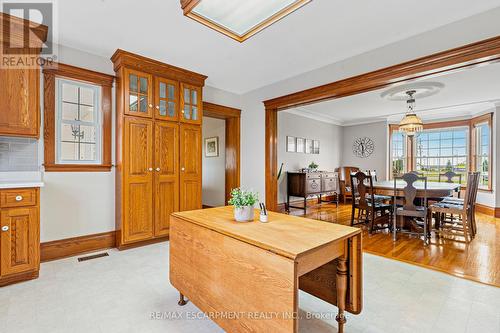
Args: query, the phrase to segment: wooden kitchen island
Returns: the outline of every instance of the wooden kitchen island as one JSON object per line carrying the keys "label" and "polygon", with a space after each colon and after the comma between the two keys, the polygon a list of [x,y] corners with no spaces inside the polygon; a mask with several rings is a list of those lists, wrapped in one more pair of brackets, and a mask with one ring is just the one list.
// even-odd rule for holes
{"label": "wooden kitchen island", "polygon": [[209,209],[172,213],[170,223],[170,282],[180,293],[179,305],[184,305],[186,297],[227,332],[298,332],[298,288],[338,307],[337,321],[341,333],[345,322],[344,310],[357,315],[362,310],[362,270],[361,233],[360,229],[314,220],[269,212],[269,223],[254,222],[240,223],[234,221],[232,207],[221,207]]}

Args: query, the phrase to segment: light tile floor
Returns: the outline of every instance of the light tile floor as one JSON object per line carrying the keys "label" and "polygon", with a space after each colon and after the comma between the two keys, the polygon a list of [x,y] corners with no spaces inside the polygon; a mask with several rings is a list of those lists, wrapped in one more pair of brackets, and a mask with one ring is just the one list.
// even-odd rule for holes
{"label": "light tile floor", "polygon": [[[76,257],[42,264],[39,279],[6,287],[0,289],[0,333],[39,332],[43,333],[68,332],[100,332],[105,333],[120,332],[223,332],[218,326],[208,319],[186,319],[188,315],[192,318],[199,310],[191,303],[182,308],[177,305],[178,293],[170,284],[168,278],[168,242],[125,251],[109,250],[109,257],[78,263]],[[415,266],[371,255],[364,254],[364,310],[360,316],[348,315],[346,332],[437,332],[442,333],[449,332],[500,333],[500,289],[461,279]],[[336,332],[336,323],[334,319],[336,308],[305,293],[301,293],[299,303],[303,316],[309,311],[324,317],[331,313],[331,318],[317,318],[300,321],[300,332]],[[180,312],[180,319],[151,319],[151,313],[158,312]]]}

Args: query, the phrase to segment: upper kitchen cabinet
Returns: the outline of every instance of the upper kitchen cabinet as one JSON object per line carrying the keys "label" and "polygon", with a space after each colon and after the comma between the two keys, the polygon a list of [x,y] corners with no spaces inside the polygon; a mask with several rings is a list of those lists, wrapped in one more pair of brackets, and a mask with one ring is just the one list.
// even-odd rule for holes
{"label": "upper kitchen cabinet", "polygon": [[181,121],[187,123],[200,124],[202,119],[202,105],[201,88],[199,87],[187,84],[181,84]]}
{"label": "upper kitchen cabinet", "polygon": [[[38,138],[40,133],[40,105],[39,101],[40,81],[40,68],[37,61],[31,61],[39,56],[42,45],[46,40],[48,28],[44,26],[0,12],[0,24],[3,30],[10,33],[0,35],[1,54],[0,69],[0,135],[9,136],[18,136]],[[25,26],[29,28],[35,34],[24,34]],[[26,41],[25,35],[31,37]]]}
{"label": "upper kitchen cabinet", "polygon": [[122,50],[118,49],[111,58],[118,81],[117,108],[118,112],[125,116],[153,118],[157,120],[178,121],[201,124],[202,114],[202,88],[207,77],[203,75]]}

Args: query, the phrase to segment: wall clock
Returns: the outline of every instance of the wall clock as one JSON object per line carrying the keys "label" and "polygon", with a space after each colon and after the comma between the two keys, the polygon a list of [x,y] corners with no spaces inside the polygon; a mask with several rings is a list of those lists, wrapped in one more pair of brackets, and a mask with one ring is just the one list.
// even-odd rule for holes
{"label": "wall clock", "polygon": [[373,141],[372,139],[367,137],[362,137],[364,138],[358,138],[354,141],[353,148],[353,152],[355,156],[362,158],[366,158],[370,156],[374,151],[375,146]]}

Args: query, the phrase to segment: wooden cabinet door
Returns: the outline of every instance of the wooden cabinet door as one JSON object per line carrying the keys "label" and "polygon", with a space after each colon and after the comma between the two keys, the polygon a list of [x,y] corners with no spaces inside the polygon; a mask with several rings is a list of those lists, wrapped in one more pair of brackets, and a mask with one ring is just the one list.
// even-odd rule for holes
{"label": "wooden cabinet door", "polygon": [[3,209],[0,214],[0,223],[1,227],[0,236],[1,251],[0,274],[2,276],[30,271],[38,269],[39,263],[39,234],[38,207],[28,207]]}
{"label": "wooden cabinet door", "polygon": [[181,124],[180,128],[180,209],[181,211],[198,209],[202,209],[202,149],[201,126],[186,124]]}
{"label": "wooden cabinet door", "polygon": [[152,75],[129,69],[124,69],[124,86],[123,84],[125,100],[124,105],[125,114],[134,116],[151,118],[153,113],[153,82]]}
{"label": "wooden cabinet door", "polygon": [[122,229],[122,241],[125,243],[148,239],[153,237],[153,137],[153,121],[126,117],[124,124],[125,128],[124,139],[124,152],[123,163],[124,181]]}
{"label": "wooden cabinet door", "polygon": [[164,236],[169,235],[169,224],[170,214],[179,210],[179,139],[178,135],[179,127],[178,123],[164,122],[157,122],[155,125],[155,196],[154,200],[155,204],[155,214],[154,233],[155,237]]}
{"label": "wooden cabinet door", "polygon": [[16,136],[39,137],[40,116],[39,103],[39,69],[21,69],[0,69],[0,135]]}
{"label": "wooden cabinet door", "polygon": [[201,124],[202,118],[202,91],[200,87],[190,85],[182,83],[180,85],[180,102],[181,100],[180,108],[181,112],[180,116],[180,120],[185,123]]}
{"label": "wooden cabinet door", "polygon": [[179,86],[178,82],[159,77],[155,77],[155,95],[154,118],[163,120],[178,121],[179,97]]}

